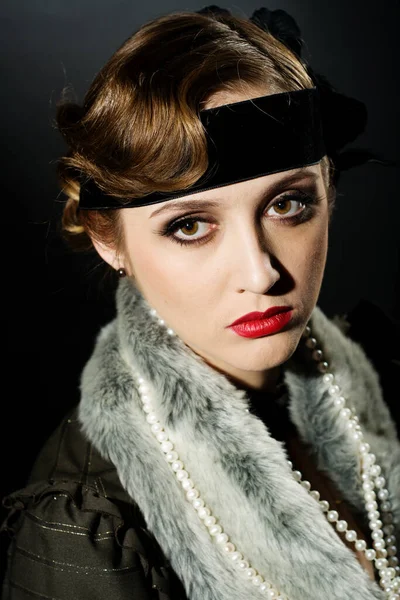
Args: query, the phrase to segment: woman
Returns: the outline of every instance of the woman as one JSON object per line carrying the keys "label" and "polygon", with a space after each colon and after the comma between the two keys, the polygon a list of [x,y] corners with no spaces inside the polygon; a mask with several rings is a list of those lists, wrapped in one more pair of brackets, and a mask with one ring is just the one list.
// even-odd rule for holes
{"label": "woman", "polygon": [[361,347],[350,339],[316,306],[324,271],[337,177],[345,160],[339,150],[362,130],[365,117],[358,103],[335,92],[301,60],[300,31],[286,12],[260,10],[247,22],[214,7],[196,14],[178,13],[147,23],[114,54],[91,85],[82,108],[66,104],[59,108],[58,125],[71,149],[58,168],[67,198],[62,225],[80,247],[88,242],[121,278],[117,294],[117,318],[102,330],[82,375],[80,404],[66,417],[40,454],[27,487],[6,498],[11,513],[3,528],[13,532],[4,597],[229,600],[284,598],[291,600],[399,598],[399,572],[396,543],[400,521],[400,445],[375,372]]}

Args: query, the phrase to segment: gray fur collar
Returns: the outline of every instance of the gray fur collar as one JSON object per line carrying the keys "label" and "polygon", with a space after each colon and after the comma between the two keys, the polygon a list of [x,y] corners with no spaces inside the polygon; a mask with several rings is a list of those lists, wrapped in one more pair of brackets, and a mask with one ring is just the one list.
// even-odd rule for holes
{"label": "gray fur collar", "polygon": [[[83,371],[79,415],[83,431],[102,455],[116,466],[122,485],[142,510],[148,526],[183,584],[189,600],[259,600],[261,593],[233,569],[228,560],[215,545],[182,491],[151,432],[142,410],[132,374],[132,365],[151,383],[157,395],[157,410],[167,425],[171,438],[193,481],[230,538],[256,569],[284,592],[290,600],[341,600],[350,596],[353,600],[370,600],[384,597],[378,585],[371,582],[353,554],[338,537],[316,503],[292,477],[283,445],[270,436],[266,427],[256,416],[245,412],[248,403],[247,394],[233,386],[227,378],[210,367],[177,337],[170,338],[157,321],[148,318],[149,305],[129,280],[122,280],[117,295],[117,318],[100,332],[93,355]],[[345,395],[354,405],[366,436],[387,480],[397,526],[400,522],[400,448],[394,427],[383,399],[377,375],[360,346],[345,337],[341,330],[316,307],[311,317],[313,330]],[[321,376],[298,349],[285,366],[285,382],[289,391],[291,417],[304,441],[313,447],[320,468],[328,472],[347,500],[364,514],[363,500],[360,494],[359,466],[353,444],[339,423]]]}

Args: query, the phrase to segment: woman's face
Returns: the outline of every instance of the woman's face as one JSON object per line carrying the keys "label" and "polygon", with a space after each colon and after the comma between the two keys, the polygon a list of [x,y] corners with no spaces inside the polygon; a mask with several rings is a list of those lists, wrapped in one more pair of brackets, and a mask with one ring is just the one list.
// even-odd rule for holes
{"label": "woman's face", "polygon": [[[273,372],[293,354],[319,295],[326,261],[328,237],[328,201],[320,164],[274,174],[148,206],[120,210],[125,240],[126,251],[119,266],[125,267],[149,303],[184,342],[211,365],[247,386],[256,388],[267,387],[268,374]],[[288,306],[292,308],[292,318],[280,331],[258,337],[244,337],[229,327],[232,322],[253,311],[263,312],[273,306]]]}

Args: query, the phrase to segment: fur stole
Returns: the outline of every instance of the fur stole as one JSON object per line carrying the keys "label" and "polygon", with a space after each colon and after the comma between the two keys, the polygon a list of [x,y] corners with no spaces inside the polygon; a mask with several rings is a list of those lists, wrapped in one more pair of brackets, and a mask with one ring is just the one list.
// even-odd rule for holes
{"label": "fur stole", "polygon": [[[155,319],[149,318],[149,305],[131,281],[120,280],[117,296],[117,318],[101,330],[94,351],[82,374],[79,416],[83,431],[104,458],[115,464],[123,487],[139,506],[151,531],[183,584],[189,600],[258,600],[263,595],[234,568],[213,541],[184,494],[147,423],[132,374],[132,366],[153,385],[157,411],[168,428],[170,438],[195,485],[230,539],[260,573],[291,600],[341,600],[350,596],[353,600],[368,600],[385,598],[379,586],[370,580],[352,552],[341,541],[314,500],[293,478],[283,444],[270,436],[267,428],[258,417],[247,412],[248,396],[208,365],[176,336],[171,338]],[[377,374],[360,346],[349,338],[316,306],[311,317],[312,328],[344,394],[358,414],[365,436],[382,468],[390,494],[398,536],[400,520],[400,448],[394,424],[383,400]],[[285,366],[284,378],[290,397],[290,416],[304,442],[311,445],[319,468],[327,472],[347,500],[360,514],[365,515],[358,458],[355,448],[332,403],[321,375],[302,351],[299,347]]]}

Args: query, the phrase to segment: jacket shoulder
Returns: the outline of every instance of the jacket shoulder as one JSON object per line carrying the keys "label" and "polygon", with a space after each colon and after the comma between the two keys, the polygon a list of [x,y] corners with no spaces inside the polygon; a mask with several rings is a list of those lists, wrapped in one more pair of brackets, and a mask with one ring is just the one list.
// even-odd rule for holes
{"label": "jacket shoulder", "polygon": [[99,600],[112,597],[118,600],[132,599],[132,595],[139,600],[169,599],[171,583],[174,577],[154,538],[148,531],[144,520],[136,504],[128,496],[119,481],[115,466],[103,459],[81,433],[74,408],[63,420],[44,446],[35,463],[28,484],[23,489],[13,492],[3,499],[3,504],[8,511],[8,515],[2,525],[0,531],[9,536],[7,567],[3,588],[3,599],[27,599],[33,596],[66,600],[72,597],[95,597]]}

